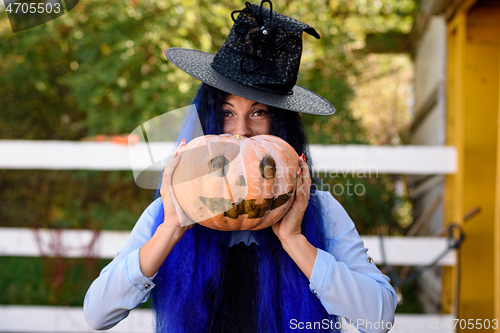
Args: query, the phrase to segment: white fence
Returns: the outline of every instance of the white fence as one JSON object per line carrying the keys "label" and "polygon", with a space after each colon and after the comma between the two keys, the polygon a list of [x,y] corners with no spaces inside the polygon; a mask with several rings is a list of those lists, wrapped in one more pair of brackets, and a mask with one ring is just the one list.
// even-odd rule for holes
{"label": "white fence", "polygon": [[[315,170],[323,172],[334,172],[352,174],[362,173],[381,174],[451,174],[456,172],[456,151],[453,147],[437,146],[377,146],[355,145],[311,145],[311,152],[315,166]],[[129,146],[106,142],[43,141],[19,140],[0,140],[0,169],[36,169],[69,170],[81,169],[90,170],[132,170],[128,151]],[[174,143],[150,143],[158,150],[169,152],[173,150]]]}
{"label": "white fence", "polygon": [[[315,171],[349,174],[365,173],[376,174],[451,174],[456,172],[456,152],[453,147],[431,146],[398,146],[394,147],[357,145],[331,146],[311,145],[311,151],[315,164]],[[113,143],[91,142],[0,140],[0,169],[93,170],[131,170],[127,146]],[[29,257],[48,256],[113,258],[123,245],[128,237],[129,232],[77,230],[58,230],[15,228],[0,228],[0,256],[20,256]],[[85,321],[81,308],[46,306],[5,306],[0,306],[0,332],[93,332]],[[376,264],[383,262],[389,265],[407,265],[422,266],[430,263],[448,247],[446,238],[436,237],[384,237],[382,243],[379,237],[369,236],[361,236]],[[453,332],[453,319],[451,315],[410,315],[398,314],[392,332]],[[153,332],[151,311],[138,309],[131,312],[129,317],[110,330],[112,332]],[[455,253],[451,251],[439,261],[438,265],[450,266],[456,263]],[[166,151],[173,151],[173,143],[158,143]]]}
{"label": "white fence", "polygon": [[[14,333],[27,332],[50,333],[73,333],[96,332],[89,327],[84,318],[82,309],[66,307],[32,306],[0,306],[0,332],[10,332]],[[449,333],[453,332],[454,321],[451,315],[419,315],[397,314],[391,333]],[[109,332],[136,333],[153,333],[153,318],[151,310],[139,309],[135,309],[128,317],[109,330]],[[343,330],[343,333],[357,332],[357,330],[350,326],[344,321],[342,324],[350,328]]]}
{"label": "white fence", "polygon": [[[112,231],[68,230],[13,228],[0,228],[0,256],[10,256],[37,257],[42,256],[113,258],[126,242],[129,232]],[[51,332],[56,333],[69,332],[94,332],[88,325],[84,318],[82,308],[49,306],[5,306],[0,306],[0,332]],[[369,255],[379,264],[382,262],[382,253],[385,253],[385,264],[392,265],[407,265],[422,266],[428,264],[436,259],[437,255],[446,250],[448,243],[445,238],[437,237],[386,237],[381,240],[378,236],[361,236]],[[454,332],[451,328],[453,324],[451,315],[411,315],[397,314],[392,332],[426,332],[430,333],[443,332]],[[132,311],[129,317],[110,330],[110,332],[153,333],[153,319],[151,310],[143,309],[137,309]],[[455,252],[450,252],[439,261],[438,265],[450,266],[455,264],[456,260]],[[347,332],[355,332],[354,327],[348,326]]]}
{"label": "white fence", "polygon": [[[129,232],[113,231],[68,230],[14,228],[0,228],[0,256],[12,256],[35,257],[40,256],[82,258],[86,257],[107,258],[113,258],[126,242]],[[442,237],[383,237],[382,242],[378,236],[361,236],[364,243],[375,263],[380,264],[384,258],[384,264],[404,266],[423,266],[429,264],[441,253],[447,249],[448,245],[447,239]],[[439,261],[438,265],[450,266],[454,265],[456,260],[454,252],[450,252]],[[384,252],[386,258],[381,257]]]}

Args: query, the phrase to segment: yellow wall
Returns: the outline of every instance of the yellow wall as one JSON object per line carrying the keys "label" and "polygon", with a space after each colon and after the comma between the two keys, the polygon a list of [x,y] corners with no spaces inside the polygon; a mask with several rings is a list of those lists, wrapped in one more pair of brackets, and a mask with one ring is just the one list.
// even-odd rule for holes
{"label": "yellow wall", "polygon": [[[443,300],[456,300],[456,288],[458,283],[458,302],[456,310],[460,319],[491,319],[495,318],[494,307],[494,292],[498,286],[494,277],[495,268],[499,264],[494,255],[495,233],[498,227],[498,207],[495,203],[500,195],[497,191],[497,173],[500,166],[497,164],[498,136],[500,77],[500,2],[498,7],[486,7],[479,1],[470,9],[459,11],[449,26],[448,33],[447,143],[457,147],[458,157],[458,174],[448,177],[445,192],[445,221],[454,221],[461,223],[466,238],[461,248],[460,271],[449,272],[445,275]],[[481,213],[464,223],[463,216],[469,211],[477,206],[481,206]]]}
{"label": "yellow wall", "polygon": [[[494,243],[494,281],[494,317],[500,319],[500,101],[499,103],[498,113],[497,134],[497,158],[496,189],[495,208],[495,212]],[[500,67],[500,53],[499,55],[499,69]],[[500,84],[498,93],[500,97],[500,95]],[[500,328],[495,331],[500,333]]]}
{"label": "yellow wall", "polygon": [[[446,176],[445,188],[443,197],[444,207],[444,219],[445,223],[453,222],[462,224],[461,206],[462,192],[457,189],[462,188],[463,172],[463,141],[462,137],[463,133],[463,117],[462,68],[463,61],[462,60],[465,37],[465,22],[464,15],[459,13],[452,22],[448,25],[447,42],[448,59],[447,60],[447,75],[446,94],[447,98],[446,141],[446,145],[455,146],[457,150],[457,162],[458,166],[456,174]],[[458,274],[457,267],[444,267],[442,301],[443,312],[456,314],[457,310],[457,294]]]}
{"label": "yellow wall", "polygon": [[495,198],[496,156],[498,110],[499,72],[500,8],[472,8],[467,17],[464,81],[465,106],[464,129],[464,165],[463,214],[477,206],[481,206],[481,213],[463,226],[467,238],[463,244],[461,261],[462,267],[461,277],[459,314],[463,314],[465,319],[475,318],[493,319],[493,284],[494,268],[493,259]]}

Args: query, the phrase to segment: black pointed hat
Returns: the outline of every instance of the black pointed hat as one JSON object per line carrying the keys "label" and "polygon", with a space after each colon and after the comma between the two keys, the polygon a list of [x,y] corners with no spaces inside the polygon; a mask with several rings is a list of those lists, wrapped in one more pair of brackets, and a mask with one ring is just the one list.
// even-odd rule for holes
{"label": "black pointed hat", "polygon": [[[336,111],[332,104],[321,96],[296,84],[302,50],[302,34],[305,32],[319,39],[319,34],[310,26],[297,20],[273,11],[271,1],[263,0],[260,6],[246,2],[246,7],[242,10],[232,12],[231,16],[234,22],[233,26],[226,41],[215,55],[195,50],[174,47],[165,50],[166,57],[175,65],[186,73],[207,84],[229,93],[268,105],[284,109],[303,113],[319,115],[331,115]],[[263,7],[266,1],[271,8]],[[233,17],[239,12],[238,18]]]}

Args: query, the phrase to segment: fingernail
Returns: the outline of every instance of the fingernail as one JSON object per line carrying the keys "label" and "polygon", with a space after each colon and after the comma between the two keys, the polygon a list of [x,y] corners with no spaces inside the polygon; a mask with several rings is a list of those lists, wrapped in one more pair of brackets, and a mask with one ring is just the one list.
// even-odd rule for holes
{"label": "fingernail", "polygon": [[304,161],[305,161],[305,156],[303,152],[301,156]]}
{"label": "fingernail", "polygon": [[297,176],[300,177],[301,177],[302,173],[302,170],[300,170],[297,172]]}
{"label": "fingernail", "polygon": [[178,151],[177,151],[174,156],[175,159],[178,155]]}

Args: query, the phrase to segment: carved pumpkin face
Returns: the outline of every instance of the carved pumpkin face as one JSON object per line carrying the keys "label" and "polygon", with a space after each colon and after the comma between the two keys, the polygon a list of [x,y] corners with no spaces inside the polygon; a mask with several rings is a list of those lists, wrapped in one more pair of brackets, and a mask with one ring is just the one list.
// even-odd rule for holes
{"label": "carved pumpkin face", "polygon": [[269,135],[261,135],[248,138],[238,138],[228,134],[218,136],[210,135],[194,139],[183,149],[178,166],[174,172],[172,181],[174,193],[182,209],[190,219],[207,227],[219,230],[257,230],[265,228],[279,221],[289,209],[295,197],[296,185],[296,173],[299,169],[298,156],[293,148],[282,139]]}

